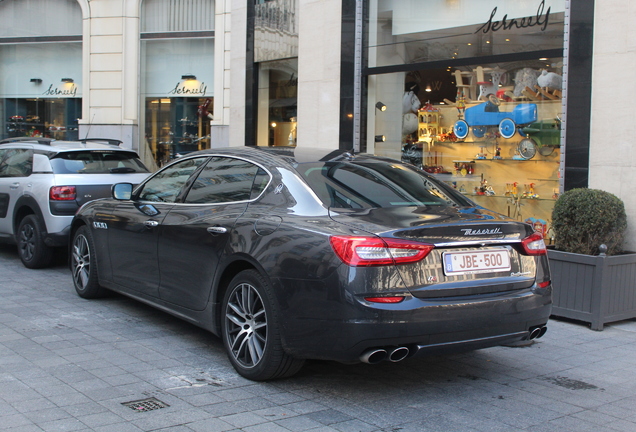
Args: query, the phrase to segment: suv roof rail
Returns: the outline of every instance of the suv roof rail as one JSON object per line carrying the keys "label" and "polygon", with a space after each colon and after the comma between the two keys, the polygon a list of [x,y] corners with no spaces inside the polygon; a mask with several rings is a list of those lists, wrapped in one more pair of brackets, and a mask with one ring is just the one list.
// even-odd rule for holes
{"label": "suv roof rail", "polygon": [[83,143],[90,142],[106,142],[104,143],[111,145],[118,146],[120,147],[123,142],[123,141],[117,139],[103,138],[85,138],[77,140]]}
{"label": "suv roof rail", "polygon": [[51,138],[37,137],[10,137],[12,138],[7,138],[0,140],[0,144],[14,143],[19,142],[35,142],[39,144],[47,145],[56,140]]}

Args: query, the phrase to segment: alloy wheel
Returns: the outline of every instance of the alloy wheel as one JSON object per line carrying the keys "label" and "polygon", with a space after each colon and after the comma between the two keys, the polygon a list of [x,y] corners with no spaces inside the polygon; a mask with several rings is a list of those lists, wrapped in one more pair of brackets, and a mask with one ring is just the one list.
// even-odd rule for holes
{"label": "alloy wheel", "polygon": [[77,288],[81,289],[85,289],[89,283],[91,259],[90,252],[90,247],[87,238],[83,235],[78,235],[75,239],[73,244],[72,253],[73,279]]}
{"label": "alloy wheel", "polygon": [[225,314],[226,324],[225,328],[227,340],[233,357],[240,365],[246,368],[251,368],[257,365],[262,359],[267,343],[267,315],[263,301],[255,287],[247,283],[242,283],[235,287],[229,298]]}
{"label": "alloy wheel", "polygon": [[35,240],[36,234],[35,230],[33,226],[29,224],[24,224],[20,232],[20,240],[19,245],[23,259],[27,261],[32,260],[35,252]]}

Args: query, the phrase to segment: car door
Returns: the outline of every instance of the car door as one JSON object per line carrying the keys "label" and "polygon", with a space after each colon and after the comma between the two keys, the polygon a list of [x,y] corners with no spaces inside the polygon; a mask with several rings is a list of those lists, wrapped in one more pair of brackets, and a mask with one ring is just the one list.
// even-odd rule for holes
{"label": "car door", "polygon": [[165,301],[193,310],[202,310],[206,306],[219,260],[231,235],[235,222],[247,207],[259,166],[242,159],[214,156],[200,172],[181,203],[175,204],[163,221],[160,231],[158,254],[161,275],[160,296]]}
{"label": "car door", "polygon": [[203,165],[208,157],[199,157],[186,159],[168,166],[151,177],[134,196],[132,200],[120,202],[114,210],[112,220],[108,223],[109,237],[109,251],[112,267],[113,281],[123,287],[153,297],[157,297],[160,277],[157,249],[157,240],[160,232],[159,228],[181,194],[190,177]]}
{"label": "car door", "polygon": [[16,202],[20,196],[24,193],[24,190],[29,188],[28,178],[32,172],[33,150],[28,148],[10,148],[0,150],[0,233],[4,236],[9,236],[13,235],[13,214]]}

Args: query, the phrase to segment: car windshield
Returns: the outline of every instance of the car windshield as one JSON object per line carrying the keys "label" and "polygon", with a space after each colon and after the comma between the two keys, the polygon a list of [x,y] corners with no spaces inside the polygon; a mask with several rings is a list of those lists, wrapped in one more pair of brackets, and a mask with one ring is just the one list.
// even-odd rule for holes
{"label": "car windshield", "polygon": [[150,171],[142,164],[135,152],[99,150],[94,150],[90,151],[77,151],[60,153],[50,160],[54,173],[59,174],[96,174],[119,173],[147,173]]}
{"label": "car windshield", "polygon": [[304,163],[298,165],[296,169],[319,197],[328,207],[353,209],[412,206],[467,206],[471,204],[460,195],[444,184],[436,182],[417,169],[397,162],[393,163],[382,161],[365,161],[345,162],[332,162]]}

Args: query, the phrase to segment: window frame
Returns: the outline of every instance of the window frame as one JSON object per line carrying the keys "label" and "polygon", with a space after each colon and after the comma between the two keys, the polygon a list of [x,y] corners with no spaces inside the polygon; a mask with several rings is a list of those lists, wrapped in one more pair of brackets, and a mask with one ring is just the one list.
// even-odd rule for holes
{"label": "window frame", "polygon": [[[183,189],[179,202],[181,204],[200,206],[209,206],[224,205],[242,203],[250,203],[256,201],[261,198],[271,183],[273,179],[271,172],[261,164],[249,159],[231,155],[215,154],[211,154],[209,161],[204,164],[191,179],[186,189]],[[205,169],[205,167],[216,157],[238,160],[249,163],[257,167],[257,169],[252,180],[252,184],[250,189],[249,200],[230,201],[211,203],[189,203],[185,201],[194,183]],[[268,181],[261,189],[259,193],[254,197],[254,187],[259,176],[262,176],[261,169],[268,177]]]}

